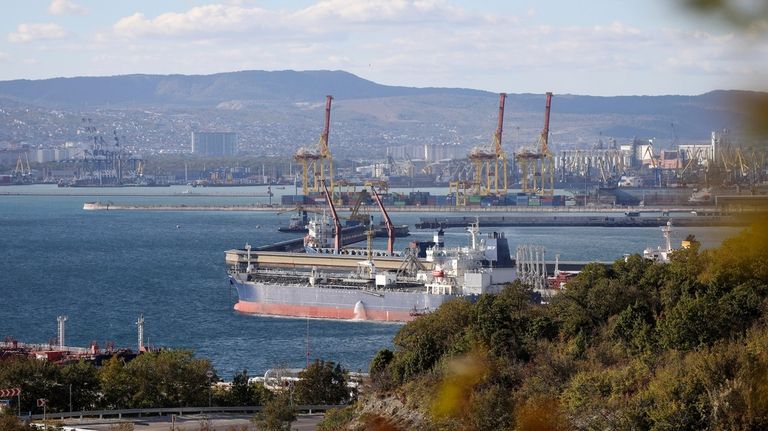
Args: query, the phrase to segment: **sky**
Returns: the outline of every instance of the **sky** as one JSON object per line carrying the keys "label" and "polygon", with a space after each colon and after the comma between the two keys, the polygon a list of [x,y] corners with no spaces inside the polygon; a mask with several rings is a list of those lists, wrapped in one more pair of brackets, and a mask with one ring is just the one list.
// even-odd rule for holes
{"label": "sky", "polygon": [[[343,70],[382,84],[422,87],[462,87],[498,92],[615,95],[699,94],[718,89],[768,90],[768,23],[761,21],[749,31],[738,30],[679,6],[682,0],[376,0],[263,0],[135,0],[127,1],[83,0],[0,0],[0,80],[133,74],[205,74],[243,70]],[[744,4],[760,0],[737,0]]]}

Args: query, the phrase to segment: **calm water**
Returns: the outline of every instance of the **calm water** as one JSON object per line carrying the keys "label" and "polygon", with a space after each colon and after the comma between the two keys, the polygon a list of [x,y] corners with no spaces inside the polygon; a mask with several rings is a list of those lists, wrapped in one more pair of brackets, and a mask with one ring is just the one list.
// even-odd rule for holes
{"label": "calm water", "polygon": [[[184,188],[90,190],[86,189],[58,189],[49,186],[1,187],[0,193],[34,193],[22,196],[0,195],[0,337],[11,336],[24,342],[43,343],[57,336],[56,315],[68,315],[66,344],[86,347],[93,339],[103,346],[108,339],[120,347],[136,347],[136,318],[144,312],[146,337],[151,345],[189,348],[212,360],[219,374],[230,379],[234,370],[246,368],[254,375],[274,366],[304,366],[308,339],[311,358],[333,359],[351,369],[366,369],[369,361],[378,349],[389,346],[400,325],[246,316],[231,310],[237,295],[228,288],[223,251],[242,246],[247,241],[255,246],[291,237],[276,231],[278,225],[287,224],[289,214],[210,212],[83,212],[82,203],[93,200],[134,203],[240,204],[266,202],[266,198],[247,196],[264,190],[206,189],[205,193],[242,194],[228,197],[177,196]],[[610,260],[662,243],[658,228],[506,228],[511,248],[522,242],[545,245],[549,258],[558,252],[563,260]],[[707,246],[715,246],[735,229],[717,230],[699,228],[674,231],[674,243],[692,232]],[[465,244],[466,235],[459,229],[447,231],[447,245]],[[422,231],[398,242],[395,247],[402,248],[412,239],[429,239],[433,232]],[[394,214],[395,223],[415,223],[422,214]],[[67,196],[71,193],[99,193],[103,196]]]}

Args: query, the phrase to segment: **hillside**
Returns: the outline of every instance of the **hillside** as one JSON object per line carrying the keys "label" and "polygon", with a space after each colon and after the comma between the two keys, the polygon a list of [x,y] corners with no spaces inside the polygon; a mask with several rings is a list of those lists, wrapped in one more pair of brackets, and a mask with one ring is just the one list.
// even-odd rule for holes
{"label": "hillside", "polygon": [[532,300],[532,290],[516,281],[498,295],[483,295],[476,301],[456,300],[444,304],[436,311],[403,326],[394,339],[394,351],[383,349],[371,361],[372,388],[348,414],[357,417],[346,429],[391,429],[458,430],[590,430],[746,430],[767,429],[768,417],[768,273],[760,263],[768,259],[768,224],[764,216],[755,216],[756,223],[716,249],[701,250],[698,243],[674,253],[670,264],[654,263],[637,255],[616,261],[612,266],[589,265],[546,305]]}
{"label": "hillside", "polygon": [[[320,128],[325,94],[334,95],[332,138],[340,151],[354,158],[361,142],[381,153],[386,146],[440,143],[452,143],[467,147],[487,143],[495,129],[498,95],[487,91],[455,88],[414,88],[382,85],[343,71],[242,71],[209,75],[135,75],[0,81],[0,107],[8,111],[0,120],[0,142],[30,142],[47,146],[77,137],[77,121],[86,116],[111,129],[128,129],[126,139],[145,149],[159,149],[161,139],[165,148],[184,150],[191,130],[233,130],[241,134],[244,153],[284,151],[288,153],[315,140]],[[636,137],[657,139],[661,147],[671,146],[677,136],[680,141],[699,142],[708,140],[711,131],[726,128],[738,130],[747,115],[731,100],[748,92],[715,91],[698,96],[624,96],[608,97],[556,94],[552,109],[552,141],[556,149],[592,146],[599,137],[617,139],[620,143]],[[543,94],[509,94],[505,117],[506,145],[514,147],[535,142],[541,126],[544,101]]]}

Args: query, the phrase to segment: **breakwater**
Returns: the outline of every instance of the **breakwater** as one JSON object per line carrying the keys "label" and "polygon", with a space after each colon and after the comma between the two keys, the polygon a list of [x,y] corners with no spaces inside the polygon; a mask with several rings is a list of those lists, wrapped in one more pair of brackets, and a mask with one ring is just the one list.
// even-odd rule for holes
{"label": "breakwater", "polygon": [[471,216],[449,217],[423,217],[416,224],[416,229],[429,229],[461,227],[477,222],[484,227],[623,227],[657,227],[666,225],[670,220],[675,226],[692,227],[738,226],[747,225],[746,219],[733,216],[649,216],[590,216],[580,215],[552,216],[548,215],[526,216],[515,215],[517,216]]}

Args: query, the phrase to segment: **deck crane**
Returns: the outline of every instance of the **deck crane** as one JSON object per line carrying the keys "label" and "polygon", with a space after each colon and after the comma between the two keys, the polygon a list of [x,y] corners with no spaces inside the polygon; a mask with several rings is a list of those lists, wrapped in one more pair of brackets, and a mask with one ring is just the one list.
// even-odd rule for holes
{"label": "deck crane", "polygon": [[330,208],[334,224],[334,254],[339,254],[341,247],[341,241],[342,229],[341,225],[340,220],[336,211],[331,194],[328,188],[325,180],[322,180],[322,185],[324,194],[327,202]]}
{"label": "deck crane", "polygon": [[334,193],[333,163],[333,159],[328,145],[331,107],[333,96],[327,95],[326,99],[324,128],[316,147],[317,148],[308,148],[304,147],[299,149],[294,156],[294,160],[300,163],[302,167],[302,189],[304,196],[311,192],[321,192],[320,185],[326,182],[326,170],[330,184],[330,192]]}
{"label": "deck crane", "polygon": [[393,255],[395,233],[394,226],[382,202],[380,197],[373,186],[371,189],[372,194],[382,213],[385,223],[387,231],[387,251],[389,255]]}
{"label": "deck crane", "polygon": [[[495,194],[506,194],[508,189],[507,168],[507,156],[502,146],[503,121],[506,93],[500,93],[498,119],[498,123],[496,131],[493,136],[492,148],[484,148],[476,147],[472,149],[468,157],[474,168],[474,175],[472,185],[476,194],[484,195]],[[503,177],[501,188],[499,186],[499,177],[500,169]]]}

